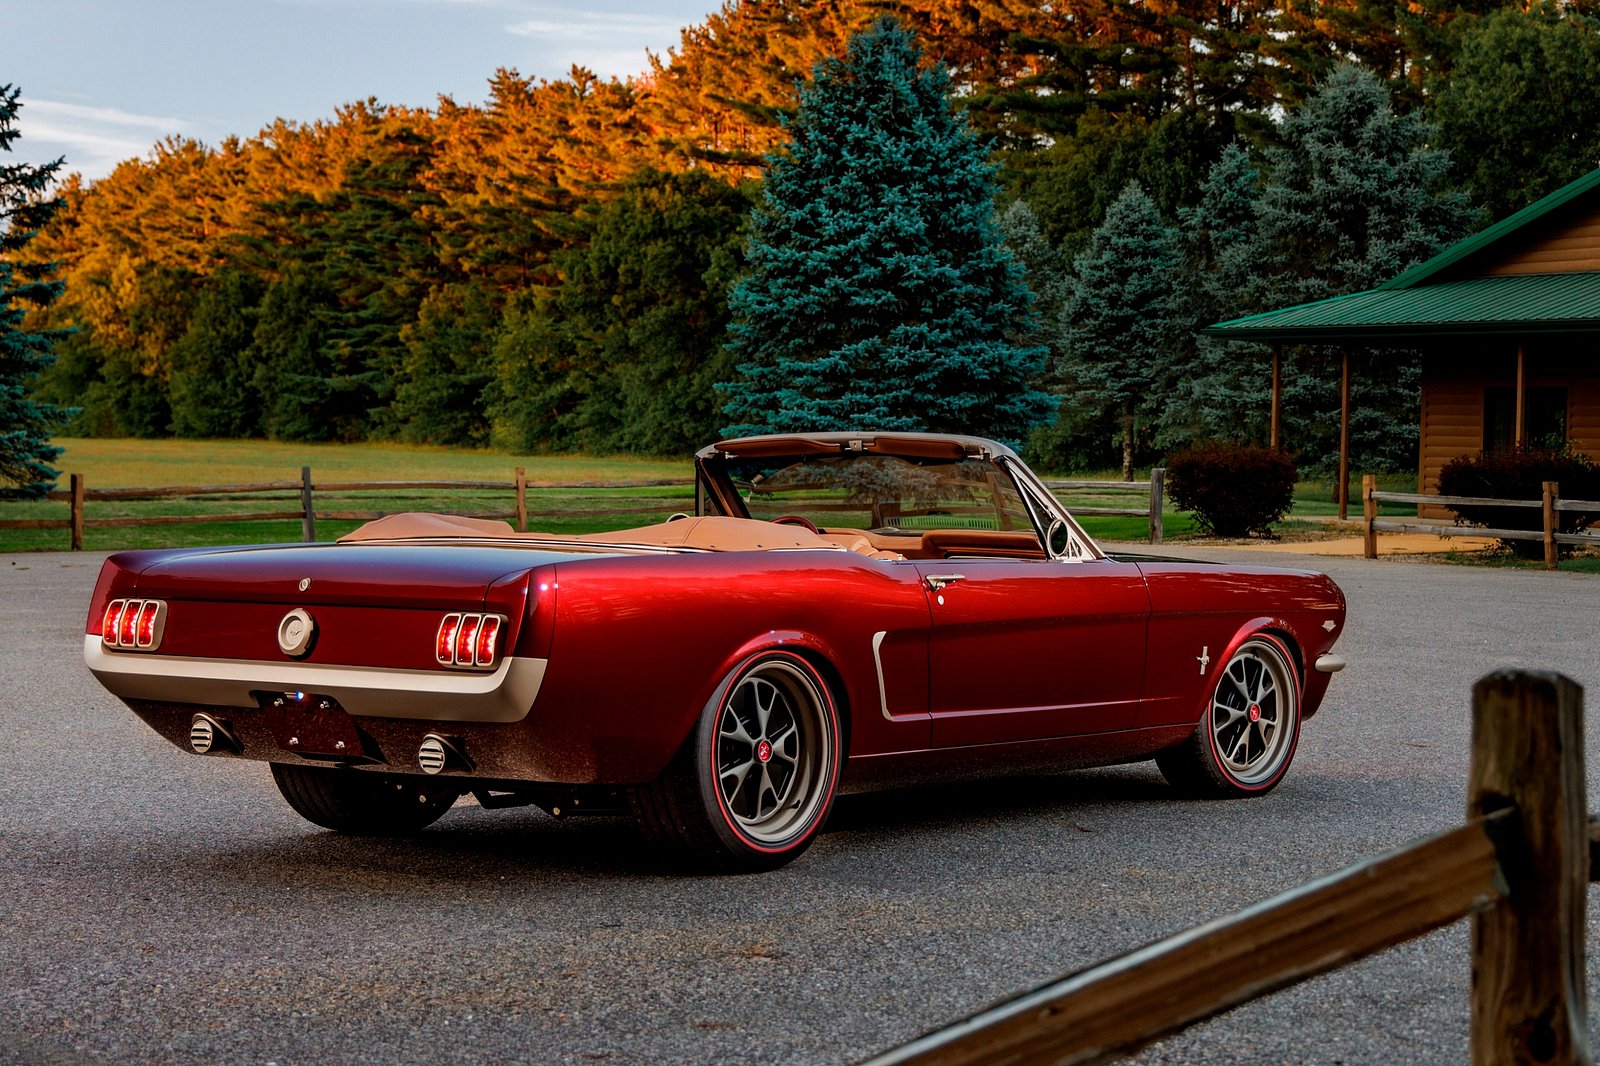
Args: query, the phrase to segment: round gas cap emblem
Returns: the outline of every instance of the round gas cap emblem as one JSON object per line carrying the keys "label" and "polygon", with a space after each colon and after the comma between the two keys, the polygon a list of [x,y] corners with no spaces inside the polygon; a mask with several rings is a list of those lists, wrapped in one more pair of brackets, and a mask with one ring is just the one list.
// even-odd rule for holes
{"label": "round gas cap emblem", "polygon": [[277,634],[278,644],[283,652],[292,657],[301,657],[309,652],[316,632],[316,625],[311,615],[303,609],[297,608],[286,614],[280,623]]}

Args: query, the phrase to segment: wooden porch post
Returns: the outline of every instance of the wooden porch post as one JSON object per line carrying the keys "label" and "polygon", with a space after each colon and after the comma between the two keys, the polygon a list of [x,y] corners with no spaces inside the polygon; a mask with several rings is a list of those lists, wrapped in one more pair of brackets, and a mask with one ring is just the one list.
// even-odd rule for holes
{"label": "wooden porch post", "polygon": [[1273,345],[1272,350],[1272,365],[1270,427],[1270,447],[1276,450],[1281,447],[1280,432],[1281,398],[1281,345]]}
{"label": "wooden porch post", "polygon": [[1525,442],[1525,353],[1523,343],[1519,342],[1517,352],[1515,387],[1514,443],[1519,449]]}
{"label": "wooden porch post", "polygon": [[1339,517],[1342,521],[1348,518],[1349,436],[1350,396],[1349,350],[1345,348],[1342,352],[1340,448],[1338,493]]}

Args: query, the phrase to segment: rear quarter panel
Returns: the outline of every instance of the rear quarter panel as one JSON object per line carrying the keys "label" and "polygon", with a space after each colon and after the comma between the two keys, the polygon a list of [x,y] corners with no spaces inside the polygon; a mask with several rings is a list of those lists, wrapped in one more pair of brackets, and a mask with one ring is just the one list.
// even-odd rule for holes
{"label": "rear quarter panel", "polygon": [[[656,776],[682,744],[722,679],[744,659],[765,647],[801,649],[828,665],[845,720],[847,750],[853,754],[922,749],[928,746],[926,648],[930,612],[916,572],[909,564],[868,560],[844,552],[763,552],[576,560],[556,565],[556,612],[546,677],[529,719],[550,778],[565,781],[643,782]],[[889,684],[885,714],[874,653],[874,636],[889,633],[878,649]]]}

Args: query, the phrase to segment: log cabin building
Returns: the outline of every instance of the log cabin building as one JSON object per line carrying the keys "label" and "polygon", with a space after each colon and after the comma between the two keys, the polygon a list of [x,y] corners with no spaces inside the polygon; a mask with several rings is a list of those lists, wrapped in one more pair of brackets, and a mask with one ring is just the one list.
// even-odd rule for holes
{"label": "log cabin building", "polygon": [[[1281,345],[1295,343],[1334,345],[1345,349],[1344,422],[1348,425],[1349,351],[1366,348],[1412,348],[1422,351],[1418,492],[1436,493],[1440,469],[1453,458],[1517,444],[1572,447],[1600,461],[1600,170],[1595,171],[1372,290],[1214,324],[1201,332],[1219,338],[1268,343],[1274,346],[1273,443],[1277,444],[1277,355]],[[1340,470],[1348,472],[1348,437],[1344,434]],[[1442,508],[1424,508],[1425,514],[1447,515]]]}

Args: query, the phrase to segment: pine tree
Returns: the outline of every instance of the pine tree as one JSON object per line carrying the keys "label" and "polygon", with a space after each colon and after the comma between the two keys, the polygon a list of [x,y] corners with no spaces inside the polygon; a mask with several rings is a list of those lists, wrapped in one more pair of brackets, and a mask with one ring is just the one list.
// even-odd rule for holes
{"label": "pine tree", "polygon": [[1068,289],[1067,267],[1058,251],[1043,234],[1036,214],[1026,200],[1018,199],[999,215],[999,219],[1005,246],[1023,270],[1025,281],[1032,295],[1033,328],[1018,338],[1027,346],[1048,345],[1055,335],[1054,325],[1058,320]]}
{"label": "pine tree", "polygon": [[260,402],[252,384],[254,369],[248,361],[264,285],[253,275],[237,270],[225,270],[211,277],[197,301],[187,334],[173,349],[170,387],[173,431],[179,437],[240,438],[260,434]]}
{"label": "pine tree", "polygon": [[616,198],[586,217],[590,238],[584,246],[555,254],[553,261],[563,279],[557,287],[508,308],[496,352],[499,363],[492,407],[498,439],[513,447],[575,447],[588,451],[683,455],[715,434],[720,424],[715,383],[730,376],[733,364],[721,346],[728,325],[728,295],[739,268],[750,195],[698,170],[678,175],[642,170],[624,185]]}
{"label": "pine tree", "polygon": [[485,410],[485,392],[494,375],[490,352],[493,336],[500,320],[500,310],[485,287],[467,282],[435,288],[421,304],[415,320],[401,332],[406,348],[402,378],[395,391],[394,413],[406,441],[480,447],[489,443],[490,422]]}
{"label": "pine tree", "polygon": [[819,62],[789,126],[788,150],[772,157],[748,252],[751,271],[734,292],[730,347],[739,361],[739,379],[726,387],[730,433],[857,428],[975,432],[1015,439],[1043,417],[1050,401],[1032,385],[1043,351],[1017,345],[1011,339],[1027,327],[1029,297],[1018,266],[1003,246],[995,219],[993,169],[949,99],[950,79],[942,67],[922,68],[913,38],[890,18],[851,38],[844,57]]}
{"label": "pine tree", "polygon": [[1183,260],[1179,286],[1179,311],[1188,326],[1181,334],[1193,342],[1164,389],[1160,426],[1152,441],[1158,449],[1167,449],[1204,441],[1231,440],[1266,444],[1270,434],[1270,379],[1265,370],[1270,349],[1264,345],[1217,341],[1194,333],[1212,323],[1244,314],[1269,298],[1257,274],[1257,221],[1262,183],[1261,169],[1240,143],[1227,147],[1201,184],[1196,204],[1178,213]]}
{"label": "pine tree", "polygon": [[[49,271],[17,264],[13,258],[33,239],[62,203],[45,195],[63,160],[40,166],[21,163],[0,165],[0,498],[39,498],[52,487],[59,473],[48,465],[61,452],[48,441],[63,419],[63,410],[30,398],[29,388],[36,376],[53,361],[52,345],[64,335],[63,331],[30,329],[24,324],[28,308],[48,305],[61,291],[62,283],[48,279]],[[21,133],[17,127],[21,90],[9,84],[0,86],[0,150],[8,152]]]}
{"label": "pine tree", "polygon": [[[1435,146],[1435,133],[1417,113],[1400,114],[1393,107],[1388,89],[1373,73],[1348,64],[1335,70],[1280,126],[1281,143],[1266,152],[1268,175],[1258,206],[1256,238],[1249,253],[1262,286],[1255,291],[1256,306],[1239,309],[1238,315],[1365,290],[1392,278],[1471,230],[1478,215],[1449,181],[1449,153]],[[1418,363],[1415,352],[1389,351],[1361,363],[1353,380],[1352,450],[1368,464],[1403,470],[1415,463]],[[1330,464],[1338,450],[1339,409],[1337,351],[1312,348],[1290,348],[1284,371],[1285,436],[1310,459],[1302,467]]]}
{"label": "pine tree", "polygon": [[1182,324],[1175,311],[1175,280],[1180,259],[1176,231],[1162,220],[1155,204],[1137,183],[1129,183],[1092,236],[1086,249],[1075,258],[1069,291],[1061,313],[1061,360],[1057,372],[1066,384],[1069,405],[1113,415],[1120,427],[1123,480],[1132,480],[1135,449],[1140,433],[1158,409],[1158,385],[1171,373],[1174,344]]}
{"label": "pine tree", "polygon": [[336,307],[336,295],[321,276],[298,262],[289,262],[281,278],[266,291],[260,306],[250,353],[254,367],[253,388],[262,398],[262,428],[268,437],[280,440],[328,440],[340,437],[339,417],[347,409],[337,391],[342,381],[329,340],[327,325]]}

